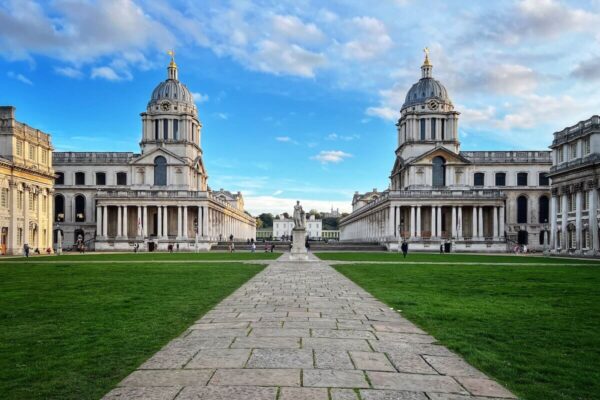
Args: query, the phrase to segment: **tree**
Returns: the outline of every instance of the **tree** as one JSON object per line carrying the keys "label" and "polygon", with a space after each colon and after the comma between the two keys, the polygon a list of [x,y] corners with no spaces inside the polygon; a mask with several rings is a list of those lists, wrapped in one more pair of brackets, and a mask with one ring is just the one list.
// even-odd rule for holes
{"label": "tree", "polygon": [[324,218],[322,222],[323,224],[323,229],[328,230],[337,230],[339,227],[338,222],[338,218],[328,217],[330,218]]}
{"label": "tree", "polygon": [[256,218],[256,228],[259,229],[263,227],[263,223],[264,224],[262,219],[260,218]]}
{"label": "tree", "polygon": [[284,218],[289,219],[290,219],[290,217],[288,213],[289,212],[284,212],[283,214]]}
{"label": "tree", "polygon": [[259,218],[262,222],[262,227],[265,228],[269,228],[273,227],[273,215],[269,213],[263,213],[258,216],[258,220]]}

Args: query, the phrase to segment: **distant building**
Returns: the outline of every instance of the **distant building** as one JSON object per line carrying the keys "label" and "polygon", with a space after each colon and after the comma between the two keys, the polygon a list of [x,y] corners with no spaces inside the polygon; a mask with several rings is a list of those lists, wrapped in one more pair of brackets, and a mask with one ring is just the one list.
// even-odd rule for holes
{"label": "distant building", "polygon": [[323,230],[322,232],[322,236],[323,240],[339,240],[340,236],[340,230]]}
{"label": "distant building", "polygon": [[259,240],[269,240],[273,238],[273,228],[260,228],[256,230],[256,239]]}
{"label": "distant building", "polygon": [[24,245],[28,245],[33,253],[36,248],[42,253],[52,248],[52,209],[54,174],[52,166],[52,147],[49,135],[16,120],[14,107],[5,106],[0,108],[0,249],[3,254],[22,254]]}
{"label": "distant building", "polygon": [[341,215],[340,211],[339,213],[339,208],[335,210],[334,210],[332,206],[330,212],[322,212],[320,213],[322,218],[339,218]]}
{"label": "distant building", "polygon": [[[273,238],[279,239],[283,238],[287,239],[291,238],[292,230],[295,225],[293,219],[286,218],[281,215],[273,220]],[[310,215],[306,222],[306,226],[307,236],[311,239],[321,240],[322,236],[322,220],[316,219],[314,215]]]}
{"label": "distant building", "polygon": [[549,175],[552,181],[552,187],[550,233],[550,245],[554,253],[565,254],[571,253],[575,254],[596,255],[600,252],[599,237],[598,194],[600,170],[600,117],[596,115],[589,119],[555,133],[553,142],[550,147],[553,153],[553,164]]}

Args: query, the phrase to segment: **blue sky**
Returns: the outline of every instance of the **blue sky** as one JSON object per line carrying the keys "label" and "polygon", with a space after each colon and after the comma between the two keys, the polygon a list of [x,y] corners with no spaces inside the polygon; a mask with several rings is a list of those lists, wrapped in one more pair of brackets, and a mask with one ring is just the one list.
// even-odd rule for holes
{"label": "blue sky", "polygon": [[203,126],[203,146],[210,187],[242,191],[251,213],[289,211],[297,198],[309,208],[328,209],[331,205],[348,211],[353,192],[387,188],[396,145],[395,123],[407,89],[419,78],[424,46],[430,47],[434,76],[446,85],[457,110],[461,112],[460,135],[463,150],[546,149],[554,132],[600,112],[600,1],[519,0],[493,1],[441,1],[381,0],[377,2],[297,0],[262,1],[60,0],[44,2],[0,0],[0,103],[17,106],[17,119],[50,133],[57,151],[139,151],[140,118],[154,86],[166,77],[167,49],[175,48],[180,78],[195,95]]}

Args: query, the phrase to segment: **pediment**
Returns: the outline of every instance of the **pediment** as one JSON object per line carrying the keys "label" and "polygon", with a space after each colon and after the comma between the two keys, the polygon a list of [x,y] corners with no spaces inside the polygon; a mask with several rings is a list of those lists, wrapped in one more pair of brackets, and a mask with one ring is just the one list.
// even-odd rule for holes
{"label": "pediment", "polygon": [[447,164],[462,165],[468,165],[472,163],[470,161],[459,154],[453,152],[444,147],[439,146],[421,155],[410,162],[411,165],[431,165],[434,158],[440,156],[445,159]]}
{"label": "pediment", "polygon": [[176,164],[186,165],[187,164],[185,160],[176,154],[164,148],[158,147],[142,155],[136,159],[130,164],[135,165],[154,165],[154,160],[157,156],[161,155],[167,159],[167,163],[171,165],[178,165]]}

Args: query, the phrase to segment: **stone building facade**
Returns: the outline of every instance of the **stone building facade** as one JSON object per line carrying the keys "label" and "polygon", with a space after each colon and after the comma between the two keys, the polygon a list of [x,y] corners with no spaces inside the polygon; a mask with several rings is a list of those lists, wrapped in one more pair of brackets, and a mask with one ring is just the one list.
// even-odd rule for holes
{"label": "stone building facade", "polygon": [[375,190],[353,196],[353,212],[340,220],[341,241],[378,241],[394,251],[402,240],[410,240],[412,250],[437,250],[441,243],[451,242],[456,251],[503,252],[517,244],[526,245],[531,249],[542,249],[547,236],[539,233],[548,229],[550,189],[548,175],[552,163],[550,151],[461,151],[458,135],[458,122],[460,113],[456,111],[445,87],[432,77],[432,65],[427,55],[421,68],[423,77],[408,90],[397,125],[397,139],[396,160],[391,173],[389,189],[381,192]]}
{"label": "stone building facade", "polygon": [[5,254],[22,254],[25,243],[29,246],[32,252],[37,248],[42,254],[52,250],[52,212],[54,173],[52,165],[52,147],[49,135],[16,120],[14,107],[4,105],[0,110],[0,253]]}
{"label": "stone building facade", "polygon": [[562,254],[596,255],[600,253],[599,230],[600,217],[598,213],[598,194],[600,171],[600,117],[596,115],[589,119],[555,133],[552,145],[553,165],[550,172],[552,183],[551,214],[551,235],[550,242],[553,253]]}
{"label": "stone building facade", "polygon": [[[273,219],[273,238],[281,239],[283,237],[288,238],[292,238],[292,230],[295,225],[293,219],[279,215],[277,218]],[[320,240],[322,237],[322,219],[316,219],[314,215],[310,215],[307,219],[306,224],[306,232],[309,239],[316,240]]]}
{"label": "stone building facade", "polygon": [[170,246],[183,250],[207,250],[218,240],[226,240],[232,235],[237,239],[245,240],[255,237],[256,226],[255,219],[244,210],[243,195],[224,190],[214,191],[208,187],[208,177],[203,161],[201,142],[202,126],[191,92],[178,80],[178,67],[172,58],[167,70],[167,78],[154,89],[146,110],[142,115],[141,154],[126,152],[58,152],[54,154],[54,163],[57,173],[55,204],[55,228],[64,232],[65,247],[71,246],[80,239],[86,243],[86,247],[98,250],[129,250],[137,243],[142,251],[165,250]]}

